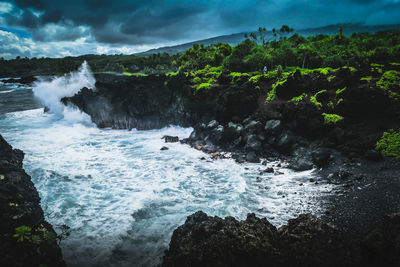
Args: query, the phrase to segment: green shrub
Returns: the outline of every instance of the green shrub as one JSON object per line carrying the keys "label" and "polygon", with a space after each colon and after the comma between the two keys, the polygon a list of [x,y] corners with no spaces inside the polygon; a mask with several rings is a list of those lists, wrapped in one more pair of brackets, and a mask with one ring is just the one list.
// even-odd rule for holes
{"label": "green shrub", "polygon": [[206,89],[210,89],[211,85],[210,83],[202,83],[196,87],[196,90]]}
{"label": "green shrub", "polygon": [[286,83],[288,77],[294,73],[295,72],[284,72],[279,76],[279,69],[277,72],[277,76],[279,77],[277,81],[272,85],[272,89],[269,92],[267,96],[266,101],[269,102],[275,99],[276,94],[276,90],[278,86],[282,85],[285,83]]}
{"label": "green shrub", "polygon": [[335,78],[337,77],[334,75],[330,75],[330,77],[329,75],[327,79],[328,81],[329,82],[330,82]]}
{"label": "green shrub", "polygon": [[250,78],[249,77],[249,82],[252,82],[254,84],[258,83],[261,78],[267,79],[276,78],[277,76],[277,72],[275,71],[270,71],[265,74],[259,74],[255,75]]}
{"label": "green shrub", "polygon": [[335,72],[336,70],[337,69],[333,69],[329,67],[325,68],[320,68],[314,69],[311,71],[317,72],[321,73],[319,74],[327,75],[331,72]]}
{"label": "green shrub", "polygon": [[301,94],[300,96],[294,97],[288,102],[298,102],[302,100],[306,97],[307,97],[307,94],[305,93]]}
{"label": "green shrub", "polygon": [[345,66],[341,68],[345,69],[349,69],[352,73],[353,72],[357,71],[357,69],[353,67],[349,66]]}
{"label": "green shrub", "polygon": [[336,114],[332,114],[322,113],[322,115],[324,118],[324,124],[335,124],[340,121],[344,119],[342,116]]}
{"label": "green shrub", "polygon": [[228,75],[232,77],[232,82],[236,82],[244,78],[246,78],[250,77],[250,74],[246,73],[234,72],[232,72]]}
{"label": "green shrub", "polygon": [[276,91],[276,89],[271,89],[268,93],[267,95],[266,102],[269,102],[275,99]]}
{"label": "green shrub", "polygon": [[383,156],[388,156],[393,157],[400,158],[400,130],[394,131],[396,130],[391,129],[390,131],[386,132],[384,132],[382,136],[378,142],[376,144],[376,150],[380,151]]}
{"label": "green shrub", "polygon": [[192,80],[194,81],[192,82],[196,84],[201,82],[201,78],[200,77],[196,77]]}
{"label": "green shrub", "polygon": [[368,83],[372,80],[372,76],[366,76],[368,77],[363,77],[359,80],[362,81],[367,81]]}
{"label": "green shrub", "polygon": [[203,82],[213,84],[216,80],[212,77],[208,78],[204,78],[203,81]]}
{"label": "green shrub", "polygon": [[346,87],[345,87],[341,89],[337,89],[336,91],[336,95],[338,95],[343,92],[348,88]]}
{"label": "green shrub", "polygon": [[168,72],[167,71],[166,76],[170,77],[177,76],[179,73],[179,71],[175,71],[177,72]]}
{"label": "green shrub", "polygon": [[400,97],[400,72],[398,71],[390,70],[392,71],[386,71],[382,76],[378,82],[375,84],[379,87],[387,92],[388,92],[390,98],[392,98],[398,100]]}
{"label": "green shrub", "polygon": [[141,77],[149,76],[147,74],[141,73],[137,73],[123,72],[122,74],[126,76],[130,76]]}
{"label": "green shrub", "polygon": [[254,84],[258,83],[260,78],[264,75],[260,74],[258,75],[256,75],[250,78],[249,81],[250,82],[252,82]]}
{"label": "green shrub", "polygon": [[283,73],[283,69],[281,65],[278,65],[276,70],[278,78],[279,77],[281,77]]}
{"label": "green shrub", "polygon": [[318,107],[318,108],[323,106],[321,102],[318,102],[317,98],[319,94],[321,94],[325,92],[326,92],[326,90],[322,90],[318,92],[314,95],[310,97],[310,101],[317,107]]}
{"label": "green shrub", "polygon": [[13,236],[13,237],[17,238],[17,242],[29,241],[31,240],[32,228],[28,226],[24,225],[15,228],[16,232]]}
{"label": "green shrub", "polygon": [[385,66],[381,64],[372,63],[371,65],[370,63],[371,68],[371,72],[376,72],[380,74],[384,71],[381,69]]}

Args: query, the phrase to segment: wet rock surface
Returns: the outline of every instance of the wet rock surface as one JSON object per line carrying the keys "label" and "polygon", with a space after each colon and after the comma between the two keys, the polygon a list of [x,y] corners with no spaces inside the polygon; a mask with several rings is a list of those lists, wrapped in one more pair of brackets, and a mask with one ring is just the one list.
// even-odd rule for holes
{"label": "wet rock surface", "polygon": [[4,79],[0,81],[3,83],[13,83],[27,85],[32,85],[33,83],[33,82],[37,81],[37,78],[33,76],[25,76],[20,78],[16,78]]}
{"label": "wet rock surface", "polygon": [[[56,241],[57,237],[51,225],[45,221],[43,211],[40,206],[40,199],[37,191],[30,178],[22,168],[22,163],[24,155],[22,151],[17,149],[13,149],[0,134],[0,227],[1,231],[0,236],[0,266],[38,266],[42,264],[49,266],[65,266],[60,249]],[[16,228],[23,227],[18,231]]]}
{"label": "wet rock surface", "polygon": [[185,223],[174,231],[169,248],[166,252],[163,261],[163,266],[314,266],[384,266],[398,266],[399,261],[400,229],[400,214],[394,214],[387,216],[383,225],[361,239],[352,240],[333,225],[325,222],[309,214],[302,214],[298,218],[289,220],[288,224],[277,229],[264,218],[258,218],[253,214],[248,214],[247,219],[240,222],[231,217],[222,218],[209,216],[200,211],[188,217]]}

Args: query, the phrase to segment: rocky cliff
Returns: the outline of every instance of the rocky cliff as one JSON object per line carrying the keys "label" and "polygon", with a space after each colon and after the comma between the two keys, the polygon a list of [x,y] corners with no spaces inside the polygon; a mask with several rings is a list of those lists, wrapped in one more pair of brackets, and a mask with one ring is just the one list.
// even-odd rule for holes
{"label": "rocky cliff", "polygon": [[238,86],[234,88],[229,84],[221,84],[215,90],[205,91],[195,91],[192,87],[189,80],[183,75],[179,75],[172,77],[151,75],[146,77],[131,77],[106,74],[95,75],[96,81],[96,90],[83,89],[73,97],[61,99],[64,104],[72,103],[91,116],[93,122],[100,127],[111,127],[119,129],[149,129],[160,128],[170,125],[191,126],[199,122],[205,122],[216,118],[222,121],[228,120],[233,116],[245,116],[256,110],[256,102],[259,92],[255,91],[250,88]]}
{"label": "rocky cliff", "polygon": [[45,220],[43,212],[40,205],[40,198],[37,191],[32,182],[30,176],[26,174],[22,167],[24,153],[20,150],[14,149],[0,136],[0,230],[1,228],[0,237],[0,266],[65,266],[60,249],[57,243],[57,236],[51,225]]}

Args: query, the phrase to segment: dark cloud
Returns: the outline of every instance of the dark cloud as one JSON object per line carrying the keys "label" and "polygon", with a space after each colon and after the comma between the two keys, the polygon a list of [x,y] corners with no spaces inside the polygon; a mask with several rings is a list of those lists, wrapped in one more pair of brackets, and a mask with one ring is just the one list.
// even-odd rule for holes
{"label": "dark cloud", "polygon": [[21,26],[27,28],[35,29],[39,26],[40,22],[39,18],[34,15],[31,10],[27,9],[22,11],[17,14],[7,14],[5,17],[7,23],[12,26]]}
{"label": "dark cloud", "polygon": [[198,1],[178,0],[72,0],[66,1],[44,0],[13,0],[14,9],[4,16],[7,26],[29,30],[35,40],[44,41],[75,40],[85,36],[90,40],[110,44],[145,44],[175,40],[195,40],[222,34],[252,30],[262,25],[268,28],[277,27],[283,24],[288,24],[296,28],[306,28],[322,26],[329,24],[352,22],[383,23],[400,23],[400,2],[396,0],[326,0],[318,1],[300,0],[296,1],[282,0],[251,0],[245,1],[232,0]]}

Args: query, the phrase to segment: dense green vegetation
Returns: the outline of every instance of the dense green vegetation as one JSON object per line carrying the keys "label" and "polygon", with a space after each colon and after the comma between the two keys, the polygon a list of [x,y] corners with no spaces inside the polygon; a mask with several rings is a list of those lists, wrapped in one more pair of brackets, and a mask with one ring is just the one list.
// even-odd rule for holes
{"label": "dense green vegetation", "polygon": [[34,58],[30,59],[26,58],[20,58],[12,60],[5,60],[0,58],[0,77],[7,77],[31,75],[62,75],[77,69],[86,59],[94,73],[102,72],[121,73],[138,75],[138,73],[147,74],[156,74],[169,72],[178,70],[173,63],[177,57],[176,55],[160,54],[146,56],[124,55],[87,55],[76,57],[54,58]]}
{"label": "dense green vegetation", "polygon": [[[259,82],[272,81],[272,86],[267,95],[266,101],[275,100],[277,88],[285,84],[288,78],[298,70],[303,75],[317,74],[324,76],[328,82],[332,82],[336,76],[336,72],[342,69],[347,69],[353,72],[360,70],[371,73],[360,80],[367,82],[374,82],[378,86],[387,91],[391,97],[397,99],[399,95],[398,89],[399,85],[399,73],[391,68],[399,66],[394,62],[400,58],[400,31],[386,31],[373,34],[369,33],[354,34],[350,36],[344,36],[340,30],[337,35],[333,36],[322,35],[305,38],[295,34],[287,39],[287,35],[292,30],[288,27],[283,27],[280,31],[276,31],[273,40],[265,40],[265,29],[261,28],[247,39],[235,47],[224,44],[218,44],[207,46],[197,45],[181,54],[174,63],[177,68],[189,75],[196,89],[205,88],[209,89],[219,76],[221,72],[227,73],[233,83],[249,81],[259,90],[262,86]],[[339,88],[336,92],[336,96],[327,103],[327,107],[333,109],[343,101],[341,94],[347,88]],[[318,100],[318,95],[327,92],[321,88],[319,92],[309,95],[308,99],[318,108],[323,108],[323,103]],[[306,98],[305,93],[300,96],[294,96],[291,102],[298,102]],[[205,75],[212,68],[218,68],[218,75]],[[263,66],[267,66],[267,72],[263,73]]]}
{"label": "dense green vegetation", "polygon": [[395,131],[393,129],[387,132],[384,132],[381,138],[377,143],[376,146],[376,150],[380,151],[384,156],[388,156],[400,158],[400,130]]}
{"label": "dense green vegetation", "polygon": [[355,68],[370,68],[373,63],[379,68],[379,64],[400,59],[400,32],[396,31],[384,31],[373,34],[367,33],[352,34],[349,38],[340,33],[334,36],[322,35],[314,36],[306,38],[295,34],[288,38],[283,35],[279,40],[275,39],[267,43],[261,33],[255,34],[251,39],[247,39],[243,42],[235,47],[231,47],[226,44],[217,44],[206,47],[197,45],[180,55],[176,62],[176,66],[183,70],[194,69],[203,69],[206,65],[215,66],[223,66],[225,70],[233,72],[248,72],[261,71],[265,65],[269,70],[274,69],[279,65],[284,68],[291,67],[298,67],[310,69],[317,69],[323,74],[327,74],[335,68],[343,66],[347,66]]}
{"label": "dense green vegetation", "polygon": [[373,71],[382,74],[382,65],[391,62],[396,62],[400,57],[400,31],[384,31],[373,34],[369,33],[362,33],[345,36],[339,31],[336,36],[320,35],[307,38],[294,34],[288,38],[288,34],[293,30],[284,25],[279,31],[275,30],[273,39],[266,40],[265,33],[265,28],[260,28],[258,32],[250,35],[250,37],[235,47],[225,44],[217,44],[206,46],[197,44],[183,53],[178,55],[158,54],[146,56],[124,55],[87,55],[76,57],[67,57],[58,59],[44,58],[19,58],[12,60],[5,60],[0,58],[0,76],[5,77],[27,75],[50,75],[67,73],[78,68],[84,60],[88,62],[94,72],[137,73],[148,74],[171,73],[179,70],[183,72],[197,71],[203,69],[207,66],[214,67],[220,67],[223,71],[254,74],[261,74],[264,66],[269,70],[277,70],[277,76],[291,68],[313,69],[327,75],[336,68],[344,66],[355,68],[369,68]]}

